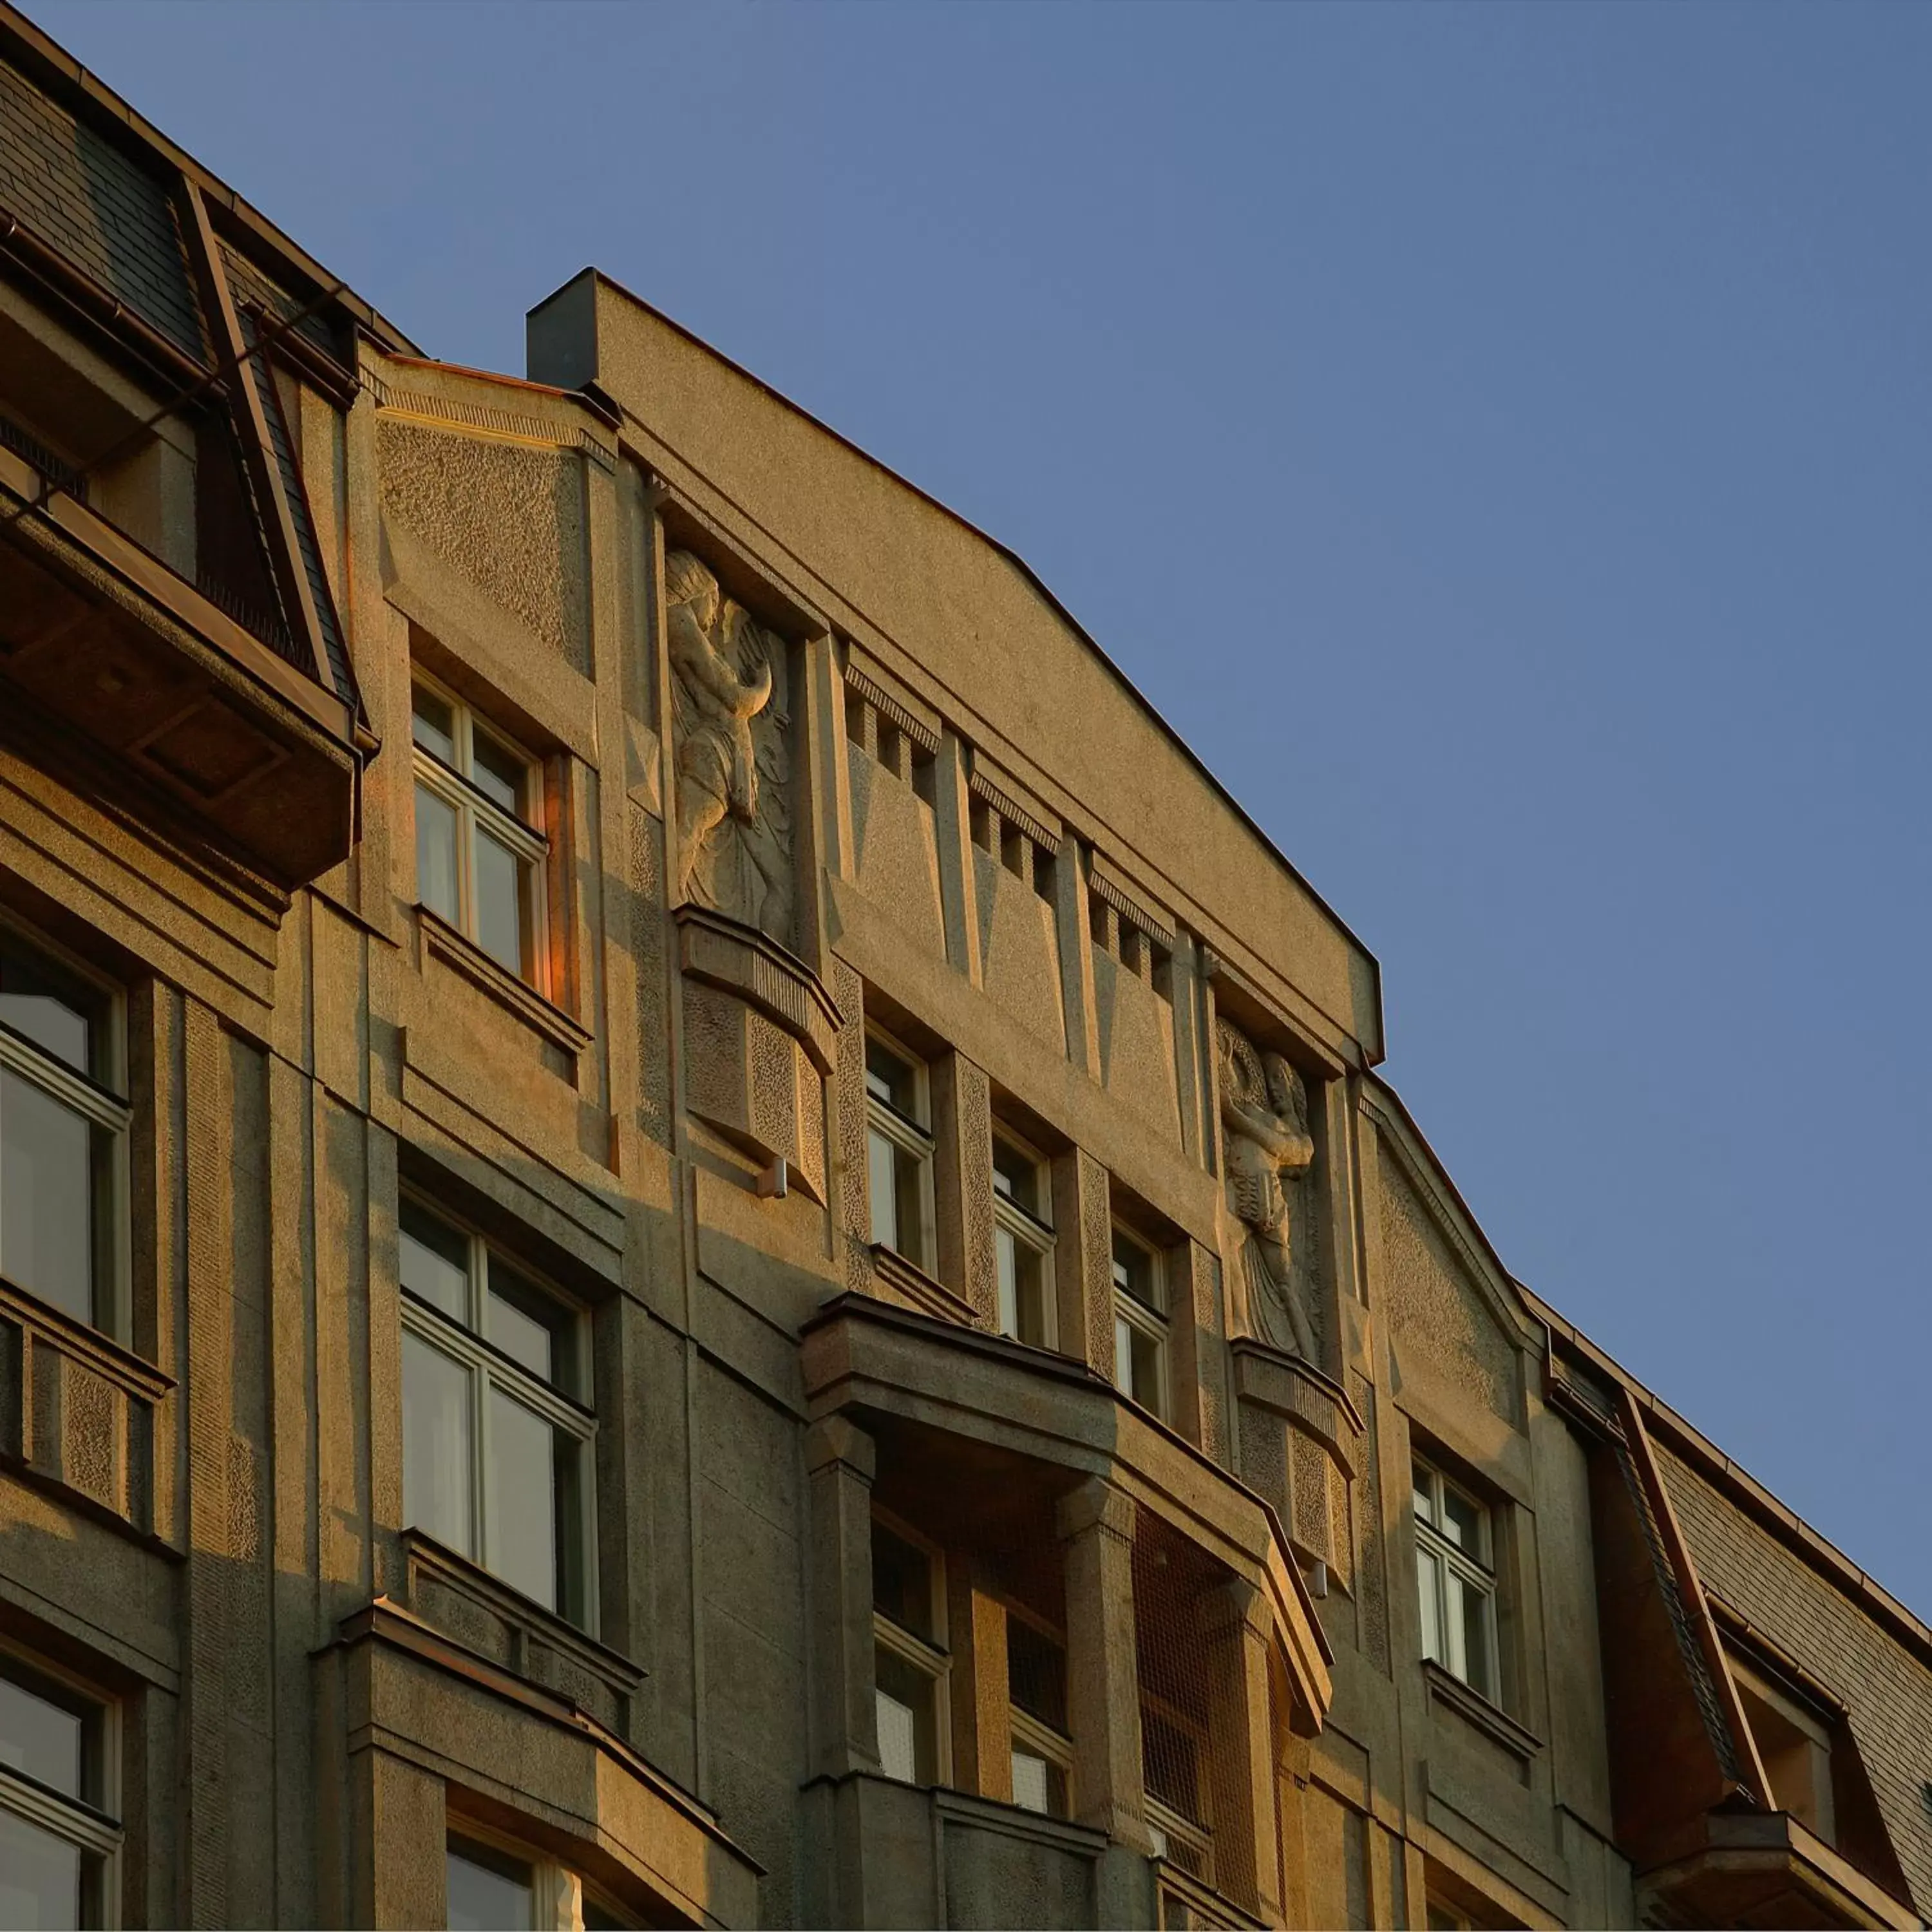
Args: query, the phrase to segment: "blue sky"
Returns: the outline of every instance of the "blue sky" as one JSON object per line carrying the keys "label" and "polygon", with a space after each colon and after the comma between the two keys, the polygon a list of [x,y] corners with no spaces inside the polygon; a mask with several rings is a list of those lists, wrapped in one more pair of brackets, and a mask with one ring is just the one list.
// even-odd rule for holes
{"label": "blue sky", "polygon": [[1932,299],[1924,211],[1932,176],[1932,8],[1858,4],[1019,8],[27,4],[34,19],[436,356],[520,372],[525,309],[593,262],[1023,554],[1382,961],[1394,1079],[1509,1264],[1922,1614],[1932,1613],[1923,1474],[1932,1036],[1928,1006]]}

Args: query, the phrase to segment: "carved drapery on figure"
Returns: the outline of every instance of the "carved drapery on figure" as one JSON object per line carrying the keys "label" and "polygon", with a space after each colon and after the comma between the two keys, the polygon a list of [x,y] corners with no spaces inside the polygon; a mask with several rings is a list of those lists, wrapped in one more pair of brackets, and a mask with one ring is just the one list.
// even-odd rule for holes
{"label": "carved drapery on figure", "polygon": [[1258,1340],[1315,1363],[1318,1354],[1312,1317],[1294,1276],[1292,1236],[1292,1200],[1284,1177],[1297,1178],[1309,1168],[1314,1158],[1305,1086],[1298,1070],[1279,1052],[1262,1053],[1238,1029],[1223,1019],[1217,1021],[1217,1046],[1227,1197],[1230,1210],[1246,1232],[1241,1257],[1250,1324]]}
{"label": "carved drapery on figure", "polygon": [[788,661],[784,641],[722,592],[716,575],[689,551],[674,550],[665,558],[665,579],[677,776],[678,854],[675,883],[680,897],[756,928],[788,946],[796,944],[788,705]]}

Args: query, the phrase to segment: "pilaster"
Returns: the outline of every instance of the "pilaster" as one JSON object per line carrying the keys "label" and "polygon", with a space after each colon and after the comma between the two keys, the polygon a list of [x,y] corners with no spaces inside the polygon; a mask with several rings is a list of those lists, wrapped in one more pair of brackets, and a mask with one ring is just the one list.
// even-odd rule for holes
{"label": "pilaster", "polygon": [[837,1777],[854,1769],[879,1770],[873,1654],[870,1496],[876,1471],[876,1450],[872,1438],[843,1418],[832,1417],[816,1423],[806,1432],[806,1449],[813,1544],[810,1555],[812,1654],[814,1660],[813,1698],[815,1770]]}
{"label": "pilaster", "polygon": [[1209,1725],[1213,1749],[1216,1872],[1218,1889],[1254,1908],[1267,1924],[1281,1923],[1282,1907],[1275,1804],[1275,1769],[1268,1675],[1269,1610],[1258,1590],[1245,1580],[1234,1579],[1210,1593],[1203,1604],[1202,1635],[1208,1647]]}

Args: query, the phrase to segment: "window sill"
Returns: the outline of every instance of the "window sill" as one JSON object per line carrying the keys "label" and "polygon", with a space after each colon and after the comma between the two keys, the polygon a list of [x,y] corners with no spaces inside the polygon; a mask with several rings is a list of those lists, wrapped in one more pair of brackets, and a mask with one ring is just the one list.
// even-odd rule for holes
{"label": "window sill", "polygon": [[571,1016],[507,969],[428,907],[418,904],[416,909],[425,950],[455,970],[551,1043],[574,1058],[591,1046],[593,1036]]}
{"label": "window sill", "polygon": [[1430,1658],[1423,1660],[1424,1674],[1432,1699],[1450,1708],[1516,1758],[1527,1763],[1542,1750],[1542,1741],[1514,1718]]}
{"label": "window sill", "polygon": [[874,1242],[870,1249],[874,1269],[882,1283],[918,1311],[940,1319],[970,1327],[980,1326],[977,1314],[970,1304],[931,1276],[898,1252],[883,1243]]}

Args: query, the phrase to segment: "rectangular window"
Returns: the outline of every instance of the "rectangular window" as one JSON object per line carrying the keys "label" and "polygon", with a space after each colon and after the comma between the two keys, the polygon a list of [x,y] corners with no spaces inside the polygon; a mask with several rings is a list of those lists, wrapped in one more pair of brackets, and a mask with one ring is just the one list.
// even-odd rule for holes
{"label": "rectangular window", "polygon": [[587,1628],[592,1606],[592,1472],[596,1422],[588,1404],[587,1322],[584,1312],[530,1278],[477,1235],[407,1197],[400,1206],[404,1500],[406,1522],[487,1568],[539,1604]]}
{"label": "rectangular window", "polygon": [[124,1328],[118,1293],[122,1260],[119,1223],[129,1108],[122,1094],[114,998],[75,969],[0,928],[0,1276],[80,1322],[115,1333]]}
{"label": "rectangular window", "polygon": [[598,1932],[635,1923],[568,1867],[483,1840],[470,1833],[451,1832],[446,1850],[446,1922],[452,1932],[500,1932],[503,1928],[518,1932]]}
{"label": "rectangular window", "polygon": [[886,1776],[921,1786],[942,1783],[946,1777],[948,1755],[944,1693],[950,1666],[944,1638],[943,1568],[938,1553],[874,1516],[872,1528],[876,1713],[880,1763]]}
{"label": "rectangular window", "polygon": [[542,787],[537,762],[482,722],[462,699],[418,676],[412,698],[418,893],[419,903],[467,937],[506,968],[543,992],[545,863],[549,848],[542,828]]}
{"label": "rectangular window", "polygon": [[9,1654],[0,1653],[0,1927],[73,1928],[101,1926],[112,1916],[122,1832],[112,1813],[116,1802],[109,1746],[110,1711],[98,1701]]}
{"label": "rectangular window", "polygon": [[1054,1346],[1054,1315],[1052,1281],[1054,1234],[1050,1220],[1048,1170],[1046,1162],[1022,1142],[1004,1132],[994,1132],[992,1156],[999,1331],[1034,1347],[1048,1348]]}
{"label": "rectangular window", "polygon": [[1419,1459],[1414,1463],[1412,1487],[1423,1654],[1491,1701],[1500,1701],[1492,1525],[1491,1511],[1429,1463]]}
{"label": "rectangular window", "polygon": [[869,1200],[872,1238],[923,1270],[932,1267],[932,1165],[934,1144],[928,1126],[927,1071],[919,1060],[877,1031],[868,1030],[866,1042]]}
{"label": "rectangular window", "polygon": [[1120,1391],[1157,1416],[1166,1418],[1168,1409],[1168,1366],[1169,1328],[1160,1256],[1153,1248],[1117,1223],[1112,1234],[1112,1268],[1114,1325],[1114,1384]]}

